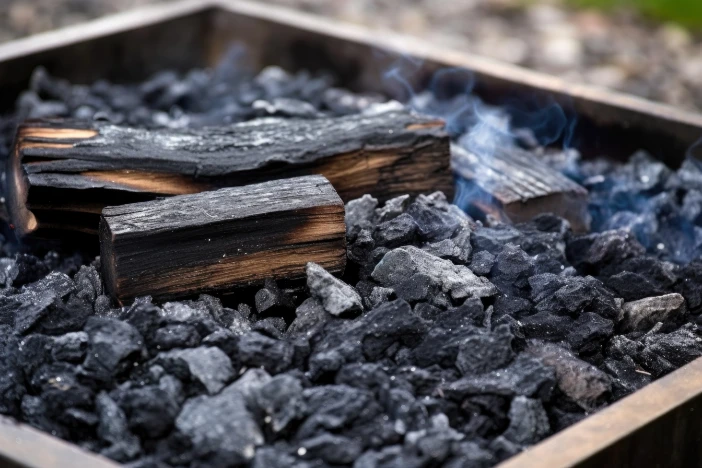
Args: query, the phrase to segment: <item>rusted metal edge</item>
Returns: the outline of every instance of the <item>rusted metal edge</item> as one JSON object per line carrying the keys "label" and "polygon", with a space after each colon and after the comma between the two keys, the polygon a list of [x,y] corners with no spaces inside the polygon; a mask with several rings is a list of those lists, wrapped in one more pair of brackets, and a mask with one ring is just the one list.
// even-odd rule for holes
{"label": "rusted metal edge", "polygon": [[499,465],[498,468],[564,468],[568,467],[591,468],[607,466],[626,467],[664,467],[668,468],[702,466],[702,357],[658,380],[629,396],[555,435]]}
{"label": "rusted metal edge", "polygon": [[6,468],[119,468],[118,464],[96,454],[88,452],[76,446],[26,425],[20,424],[9,418],[0,416],[0,466]]}

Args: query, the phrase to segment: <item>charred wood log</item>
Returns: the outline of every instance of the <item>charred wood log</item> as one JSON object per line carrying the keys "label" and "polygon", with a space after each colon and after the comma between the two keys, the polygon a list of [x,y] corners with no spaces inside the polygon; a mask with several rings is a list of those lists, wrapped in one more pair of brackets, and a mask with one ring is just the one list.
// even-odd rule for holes
{"label": "charred wood log", "polygon": [[526,222],[536,215],[549,212],[567,219],[575,232],[583,232],[588,230],[590,221],[588,210],[588,193],[586,189],[539,160],[535,155],[517,148],[499,146],[486,151],[469,151],[457,145],[451,145],[452,168],[459,177],[457,199],[456,203],[473,215],[482,216],[489,216],[500,221],[513,223]]}
{"label": "charred wood log", "polygon": [[8,167],[8,203],[11,220],[20,237],[38,230],[75,230],[96,234],[99,215],[103,207],[150,200],[159,197],[193,193],[270,180],[320,173],[330,180],[343,200],[347,201],[371,192],[378,198],[387,199],[400,194],[452,190],[448,136],[443,131],[443,122],[402,111],[388,111],[375,114],[305,120],[283,119],[263,119],[224,127],[182,130],[147,130],[96,123],[61,121],[36,121],[23,124],[18,131],[13,156]]}
{"label": "charred wood log", "polygon": [[315,262],[331,272],[342,272],[346,262],[344,204],[328,180],[321,176],[306,176],[138,203],[104,208],[100,222],[101,261],[106,286],[113,297],[122,302],[144,295],[165,299],[209,291],[213,292],[262,283],[266,278],[294,280],[305,277],[306,262]]}

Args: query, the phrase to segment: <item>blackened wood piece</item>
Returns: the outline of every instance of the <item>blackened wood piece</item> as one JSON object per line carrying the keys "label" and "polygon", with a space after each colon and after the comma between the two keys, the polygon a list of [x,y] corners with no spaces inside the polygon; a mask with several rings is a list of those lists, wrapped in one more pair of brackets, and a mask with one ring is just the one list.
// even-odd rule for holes
{"label": "blackened wood piece", "polygon": [[553,213],[568,220],[575,232],[583,232],[588,230],[590,221],[588,210],[588,193],[586,189],[541,161],[533,154],[517,148],[499,146],[483,151],[469,151],[456,145],[452,145],[452,167],[460,177],[457,202],[467,208],[469,212],[474,210],[502,221],[515,223],[528,221],[540,213]]}
{"label": "blackened wood piece", "polygon": [[306,176],[152,201],[104,208],[100,223],[101,256],[105,281],[109,292],[122,303],[144,294],[166,299],[210,291],[226,291],[238,286],[246,286],[261,283],[267,278],[296,280],[304,277],[306,263],[312,261],[335,273],[343,272],[346,257],[345,240],[344,204],[328,180],[321,176]]}
{"label": "blackened wood piece", "polygon": [[[419,193],[442,190],[451,195],[452,187],[448,136],[443,132],[443,122],[404,111],[388,111],[375,114],[309,120],[275,119],[269,118],[223,127],[185,130],[146,130],[105,124],[55,120],[28,122],[19,129],[12,161],[8,168],[10,214],[18,233],[24,235],[40,228],[60,228],[95,232],[100,211],[105,206],[149,200],[157,197],[193,193],[255,182],[312,174],[322,174],[329,179],[345,202],[369,192],[381,200],[405,193]],[[73,217],[62,215],[81,213],[80,222]]]}

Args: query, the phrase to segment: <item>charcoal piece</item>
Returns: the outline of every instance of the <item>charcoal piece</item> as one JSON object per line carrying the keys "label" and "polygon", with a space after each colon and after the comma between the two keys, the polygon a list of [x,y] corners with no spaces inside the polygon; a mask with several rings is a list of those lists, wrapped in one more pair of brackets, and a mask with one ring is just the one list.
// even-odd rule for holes
{"label": "charcoal piece", "polygon": [[81,330],[88,319],[93,313],[93,309],[91,304],[82,300],[77,297],[70,297],[68,301],[64,303],[57,301],[48,309],[48,313],[38,321],[34,329],[38,332],[53,335],[58,335],[74,331]]}
{"label": "charcoal piece", "polygon": [[80,370],[74,365],[62,362],[50,364],[45,364],[39,367],[33,374],[29,383],[31,391],[41,395],[46,404],[48,409],[55,418],[68,408],[75,407],[86,409],[92,407],[95,396],[93,390],[82,383],[83,375],[79,375]]}
{"label": "charcoal piece", "polygon": [[411,216],[403,213],[397,217],[388,221],[378,224],[375,228],[373,235],[375,241],[375,245],[390,248],[398,247],[404,245],[411,244],[415,237],[418,228],[417,224]]}
{"label": "charcoal piece", "polygon": [[526,350],[529,355],[537,357],[547,366],[553,369],[555,373],[559,389],[579,406],[586,410],[592,410],[604,403],[611,393],[612,385],[610,377],[596,367],[578,358],[569,351],[557,345],[531,340]]}
{"label": "charcoal piece", "polygon": [[0,306],[5,312],[3,322],[9,324],[13,323],[15,330],[19,333],[24,334],[28,332],[42,319],[49,313],[50,306],[55,302],[56,297],[52,291],[44,291],[35,294],[18,297],[0,298]]}
{"label": "charcoal piece", "polygon": [[173,350],[159,353],[154,362],[160,364],[169,373],[183,380],[193,382],[210,395],[218,393],[234,376],[232,365],[230,360],[224,352],[218,348],[202,346],[197,348]]}
{"label": "charcoal piece", "polygon": [[519,319],[522,325],[525,336],[530,339],[538,339],[546,341],[557,342],[564,340],[573,330],[574,321],[571,317],[554,315],[544,311],[525,317]]}
{"label": "charcoal piece", "polygon": [[201,336],[205,336],[215,331],[220,326],[211,314],[208,309],[192,307],[184,302],[168,302],[163,305],[162,322],[169,324],[186,324],[194,326]]}
{"label": "charcoal piece", "polygon": [[528,279],[531,290],[531,299],[536,303],[540,302],[548,298],[557,292],[559,289],[568,284],[568,279],[552,273],[543,273],[541,274],[536,274]]}
{"label": "charcoal piece", "polygon": [[359,313],[363,310],[362,301],[357,291],[342,281],[336,278],[318,264],[310,262],[306,265],[307,283],[311,295],[319,300],[327,312],[335,316],[348,315],[353,315]]}
{"label": "charcoal piece", "polygon": [[184,435],[191,444],[194,455],[208,466],[227,466],[244,464],[252,460],[256,452],[256,447],[264,444],[264,438],[261,430],[247,408],[244,396],[236,388],[229,386],[214,396],[199,396],[186,401],[175,423],[177,430]]}
{"label": "charcoal piece", "polygon": [[433,321],[437,320],[436,319],[442,311],[442,310],[428,303],[420,302],[415,305],[413,309],[414,313],[423,319]]}
{"label": "charcoal piece", "polygon": [[659,333],[647,334],[642,341],[645,347],[642,353],[646,352],[653,355],[661,357],[676,367],[681,367],[696,359],[702,355],[702,335],[696,325],[691,324],[687,324],[670,333]]}
{"label": "charcoal piece", "polygon": [[675,286],[675,290],[683,296],[691,313],[696,316],[702,314],[702,260],[697,259],[682,268],[680,272],[680,282]]}
{"label": "charcoal piece", "polygon": [[632,340],[622,335],[615,335],[609,342],[606,350],[608,355],[615,359],[623,359],[626,357],[635,357],[643,350],[644,346],[641,342]]}
{"label": "charcoal piece", "polygon": [[402,195],[386,201],[383,206],[375,209],[375,214],[374,218],[377,223],[383,223],[396,218],[405,212],[410,202],[410,195]]}
{"label": "charcoal piece", "polygon": [[452,429],[449,425],[448,418],[443,414],[439,413],[432,417],[430,427],[406,434],[404,444],[405,448],[414,453],[429,464],[440,464],[449,456],[453,444],[463,439],[464,435]]}
{"label": "charcoal piece", "polygon": [[96,315],[101,316],[107,316],[111,312],[112,306],[112,302],[111,298],[105,295],[102,295],[97,297],[93,305],[93,308]]}
{"label": "charcoal piece", "polygon": [[421,248],[431,254],[440,258],[449,260],[457,264],[464,264],[467,262],[470,252],[460,248],[452,239],[447,239],[434,243],[427,244]]}
{"label": "charcoal piece", "polygon": [[367,300],[367,308],[372,309],[390,301],[394,297],[395,293],[391,288],[379,287],[373,287],[369,296]]}
{"label": "charcoal piece", "polygon": [[351,425],[356,422],[369,418],[379,413],[380,409],[376,404],[372,393],[366,390],[343,385],[323,385],[302,390],[306,418],[296,433],[296,438],[303,440],[317,435],[321,432],[337,430]]}
{"label": "charcoal piece", "polygon": [[82,266],[73,278],[76,285],[76,296],[89,302],[93,302],[97,297],[103,293],[102,282],[100,275],[94,266]]}
{"label": "charcoal piece", "polygon": [[[467,337],[480,332],[477,328],[469,324],[465,324],[459,328],[447,327],[446,329],[440,328],[433,328],[429,330],[424,339],[411,353],[417,365],[424,367],[429,367],[435,364],[445,367],[453,367],[455,364],[460,345]],[[441,319],[437,319],[437,322],[441,323]],[[452,313],[448,310],[446,314]]]}
{"label": "charcoal piece", "polygon": [[621,265],[623,261],[629,258],[644,255],[645,249],[636,239],[632,233],[624,230],[612,230],[599,233],[590,234],[576,238],[574,242],[569,242],[567,253],[572,263],[579,268],[596,273],[608,265]]}
{"label": "charcoal piece", "polygon": [[248,408],[257,408],[256,397],[256,393],[273,378],[265,370],[258,368],[253,368],[246,371],[235,381],[226,388],[230,391],[235,391],[239,393],[244,397],[247,407]]}
{"label": "charcoal piece", "polygon": [[156,330],[150,344],[158,350],[165,351],[176,348],[193,348],[200,344],[201,338],[195,326],[187,324],[170,324]]}
{"label": "charcoal piece", "polygon": [[304,465],[300,464],[296,464],[297,460],[294,456],[290,455],[287,451],[276,446],[265,446],[257,449],[254,460],[252,461],[251,468],[287,468],[291,467],[300,468],[304,468]]}
{"label": "charcoal piece", "polygon": [[268,317],[257,321],[251,326],[251,330],[258,332],[266,336],[280,340],[283,338],[287,325],[285,321],[282,317]]}
{"label": "charcoal piece", "polygon": [[366,262],[376,246],[375,240],[374,240],[371,229],[364,228],[356,235],[354,241],[347,246],[347,255],[350,260],[357,263],[362,263]]}
{"label": "charcoal piece", "polygon": [[439,241],[451,237],[461,225],[465,217],[454,205],[452,210],[444,199],[442,203],[425,195],[419,195],[415,201],[410,204],[405,213],[414,219],[416,223],[419,236],[426,241]]}
{"label": "charcoal piece", "polygon": [[556,376],[553,370],[537,359],[521,354],[507,367],[487,374],[466,376],[452,383],[442,385],[440,389],[447,397],[459,401],[471,395],[493,394],[509,397],[520,395],[548,401],[556,384]]}
{"label": "charcoal piece", "polygon": [[620,308],[611,292],[606,289],[602,283],[590,276],[585,277],[576,277],[560,278],[566,284],[539,302],[535,307],[538,312],[550,312],[556,314],[576,317],[585,312],[594,312],[608,319],[618,320],[620,312]]}
{"label": "charcoal piece", "polygon": [[234,367],[238,360],[237,354],[238,350],[238,335],[228,329],[221,328],[203,338],[201,343],[203,346],[216,347],[222,350],[230,359]]}
{"label": "charcoal piece", "polygon": [[296,316],[288,329],[288,334],[294,335],[306,333],[312,330],[316,327],[330,320],[332,316],[325,310],[321,302],[314,298],[308,298],[295,310]]}
{"label": "charcoal piece", "polygon": [[373,228],[374,211],[378,205],[378,200],[367,194],[361,197],[347,202],[345,206],[345,221],[347,228],[347,236],[353,238],[363,229]]}
{"label": "charcoal piece", "polygon": [[484,250],[473,253],[473,255],[470,263],[468,266],[475,274],[481,276],[485,276],[489,274],[492,269],[495,262],[496,257],[489,252]]}
{"label": "charcoal piece", "polygon": [[610,339],[614,333],[614,321],[606,319],[595,313],[587,312],[580,315],[573,325],[571,332],[566,336],[566,340],[574,351],[586,354],[593,354],[601,349],[602,345]]}
{"label": "charcoal piece", "polygon": [[384,286],[393,288],[410,279],[416,274],[422,274],[430,279],[432,288],[449,294],[454,301],[471,297],[488,297],[494,295],[497,291],[494,285],[484,278],[475,276],[467,267],[460,265],[455,265],[449,261],[441,259],[413,246],[407,246],[395,249],[387,253],[373,271],[372,277]]}
{"label": "charcoal piece", "polygon": [[486,468],[494,465],[494,458],[492,454],[477,443],[472,441],[464,441],[454,444],[453,456],[444,463],[444,468],[461,468],[465,467]]}
{"label": "charcoal piece", "polygon": [[260,387],[254,390],[253,397],[257,408],[266,415],[264,419],[269,425],[275,435],[286,430],[293,421],[302,415],[303,411],[302,396],[303,387],[299,380],[291,375],[282,374],[272,378]]}
{"label": "charcoal piece", "polygon": [[474,251],[486,251],[494,255],[498,255],[504,246],[509,243],[520,245],[520,240],[523,236],[518,230],[511,226],[504,224],[500,224],[492,227],[484,227],[476,230],[472,233],[471,240]]}
{"label": "charcoal piece", "polygon": [[521,452],[525,448],[520,445],[511,441],[503,436],[499,436],[491,441],[488,448],[495,454],[496,460],[502,461],[515,456]]}
{"label": "charcoal piece", "polygon": [[613,397],[618,400],[642,388],[653,380],[650,373],[642,370],[638,367],[632,358],[625,355],[622,359],[605,359],[602,365],[603,370],[612,376]]}
{"label": "charcoal piece", "polygon": [[494,308],[494,318],[497,320],[502,317],[507,315],[517,319],[520,319],[532,313],[533,306],[531,302],[527,299],[515,296],[507,295],[500,295],[495,299]]}
{"label": "charcoal piece", "polygon": [[270,279],[266,279],[263,288],[258,291],[255,296],[255,305],[258,313],[265,316],[274,315],[278,316],[283,315],[295,308],[292,299],[279,288],[274,280]]}
{"label": "charcoal piece", "polygon": [[23,419],[32,426],[55,436],[64,438],[68,437],[69,432],[67,428],[58,422],[53,420],[49,414],[44,400],[40,397],[28,395],[24,395],[21,402],[21,414]]}
{"label": "charcoal piece", "polygon": [[294,355],[294,349],[291,344],[285,341],[268,337],[256,332],[250,332],[240,337],[238,345],[238,353],[241,364],[250,367],[261,367],[271,374],[277,374],[282,372],[291,367]]}
{"label": "charcoal piece", "polygon": [[320,459],[327,463],[334,464],[349,464],[356,460],[363,450],[360,441],[326,433],[309,439],[301,441],[299,445],[298,453],[304,453],[303,458],[314,459]]}
{"label": "charcoal piece", "polygon": [[512,348],[512,341],[513,337],[508,326],[503,325],[490,332],[483,334],[477,334],[467,337],[464,342],[459,345],[459,350],[456,360],[456,366],[460,371],[462,375],[472,375],[485,373],[505,367],[514,359],[515,354]]}
{"label": "charcoal piece", "polygon": [[55,338],[51,345],[51,354],[53,359],[57,361],[64,361],[78,363],[84,359],[89,345],[89,338],[88,333],[82,332],[72,332]]}
{"label": "charcoal piece", "polygon": [[119,405],[126,415],[129,429],[135,434],[143,438],[155,439],[167,435],[171,429],[180,410],[180,405],[175,395],[155,385],[147,385],[147,386],[129,389],[121,394],[118,400]]}
{"label": "charcoal piece", "polygon": [[336,375],[335,379],[335,383],[341,385],[346,385],[363,389],[371,390],[376,394],[386,391],[390,388],[391,381],[389,376],[380,364],[372,363],[351,363],[343,366]]}
{"label": "charcoal piece", "polygon": [[20,344],[18,339],[12,332],[10,327],[0,325],[0,354],[3,358],[0,361],[0,414],[17,415],[22,398],[25,392],[25,388],[23,380],[22,356],[20,354]]}
{"label": "charcoal piece", "polygon": [[550,434],[550,427],[548,417],[541,401],[535,399],[531,399],[521,396],[517,396],[512,401],[509,412],[510,425],[503,434],[504,437],[513,442],[522,445],[530,445],[538,442]]}
{"label": "charcoal piece", "polygon": [[98,437],[108,446],[100,452],[101,454],[116,461],[125,462],[134,458],[140,454],[141,450],[139,439],[129,432],[127,421],[123,411],[119,407],[109,396],[107,393],[103,392],[96,397],[96,408],[99,419],[97,431]]}
{"label": "charcoal piece", "polygon": [[274,116],[298,118],[318,118],[323,116],[313,105],[307,102],[296,99],[281,97],[276,97],[271,102],[260,100],[253,102],[252,109],[257,111],[257,116],[261,117],[270,116]]}
{"label": "charcoal piece", "polygon": [[432,278],[422,273],[416,273],[406,280],[394,285],[394,292],[398,298],[402,299],[411,303],[427,300],[432,300],[436,302],[436,298],[431,295],[430,291],[432,284]]}
{"label": "charcoal piece", "polygon": [[47,266],[38,258],[29,254],[18,254],[15,260],[15,264],[12,270],[17,270],[11,285],[18,287],[37,281],[46,276],[49,272]]}
{"label": "charcoal piece", "polygon": [[127,311],[124,317],[125,322],[131,325],[145,338],[149,341],[161,324],[163,317],[163,311],[156,306],[150,303],[135,302]]}
{"label": "charcoal piece", "polygon": [[628,271],[623,271],[604,280],[605,285],[615,291],[617,295],[627,301],[634,301],[657,295],[663,295],[664,291],[658,288],[645,277],[639,274]]}
{"label": "charcoal piece", "polygon": [[490,276],[491,280],[500,291],[506,294],[510,293],[515,295],[519,295],[527,290],[529,286],[529,277],[532,276],[534,268],[533,260],[520,248],[513,244],[507,244],[497,256]]}
{"label": "charcoal piece", "polygon": [[134,361],[144,356],[143,339],[137,329],[125,322],[115,319],[95,317],[90,317],[85,326],[85,331],[89,337],[89,345],[87,355],[83,367],[90,375],[99,380],[108,380],[128,369]]}
{"label": "charcoal piece", "polygon": [[[51,361],[52,357],[52,347],[54,339],[46,335],[38,334],[31,334],[22,340],[21,347],[21,358],[22,370],[27,380],[30,380],[35,371],[44,364]],[[12,351],[12,347],[8,351],[7,359],[12,362],[13,358],[19,358],[19,355],[13,356]]]}
{"label": "charcoal piece", "polygon": [[679,294],[675,293],[656,297],[649,297],[635,301],[625,303],[622,307],[622,318],[620,324],[624,331],[646,331],[659,322],[676,321],[681,320],[686,312],[685,299]]}

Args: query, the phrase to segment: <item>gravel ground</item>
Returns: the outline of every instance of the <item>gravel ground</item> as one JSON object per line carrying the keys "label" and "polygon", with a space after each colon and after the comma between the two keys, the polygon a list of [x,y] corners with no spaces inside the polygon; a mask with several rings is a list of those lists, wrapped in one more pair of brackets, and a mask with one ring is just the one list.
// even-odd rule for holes
{"label": "gravel ground", "polygon": [[[573,11],[562,6],[560,0],[543,1],[524,7],[524,0],[349,0],[272,0],[272,2],[379,28],[390,28],[401,32],[425,37],[437,43],[548,72],[567,79],[617,89],[691,110],[702,110],[702,36],[695,36],[678,26],[651,24],[632,14],[605,15],[594,11]],[[0,41],[6,40],[81,21],[97,16],[148,3],[155,0],[5,0],[0,3]]]}

